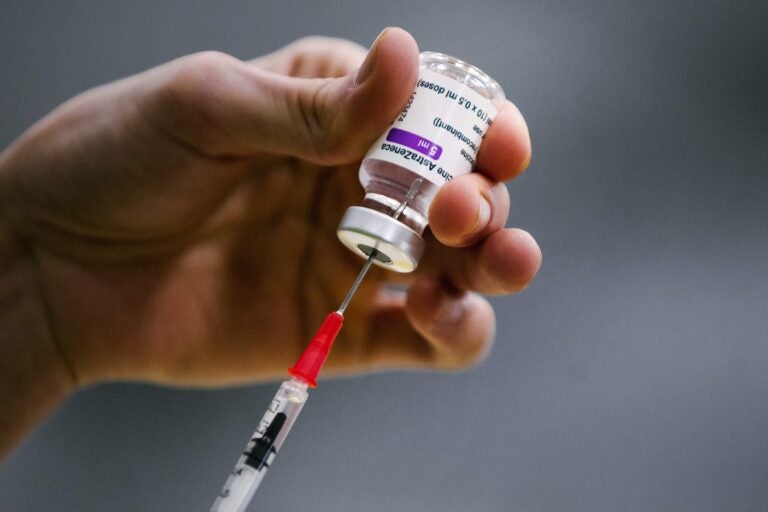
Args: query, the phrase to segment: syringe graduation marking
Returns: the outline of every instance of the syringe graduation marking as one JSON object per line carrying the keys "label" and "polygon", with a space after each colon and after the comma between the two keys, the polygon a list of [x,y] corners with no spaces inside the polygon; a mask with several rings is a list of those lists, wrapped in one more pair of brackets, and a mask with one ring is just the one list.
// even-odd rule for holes
{"label": "syringe graduation marking", "polygon": [[269,456],[277,453],[274,444],[277,437],[282,429],[287,417],[286,414],[281,412],[276,415],[262,436],[253,439],[254,443],[253,447],[244,453],[246,457],[245,463],[257,470],[269,467]]}

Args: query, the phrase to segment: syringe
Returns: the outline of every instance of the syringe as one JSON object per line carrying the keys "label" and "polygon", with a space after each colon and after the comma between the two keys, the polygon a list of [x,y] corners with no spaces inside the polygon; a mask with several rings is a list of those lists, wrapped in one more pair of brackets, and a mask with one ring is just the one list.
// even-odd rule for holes
{"label": "syringe", "polygon": [[343,314],[357,289],[370,268],[376,253],[372,252],[338,310],[328,315],[295,365],[289,369],[290,379],[283,381],[268,408],[212,507],[210,512],[243,512],[248,505],[289,432],[308,397],[307,387],[316,387],[316,379],[343,324]]}
{"label": "syringe", "polygon": [[[370,268],[380,254],[376,247],[367,247],[369,256],[338,309],[328,315],[294,366],[289,369],[290,379],[283,381],[245,449],[225,483],[209,512],[244,512],[276,456],[308,397],[307,387],[316,387],[316,380],[322,367],[343,324],[345,311]],[[396,219],[402,214],[408,202],[414,198],[422,182],[420,178],[415,180],[403,201],[392,216]]]}

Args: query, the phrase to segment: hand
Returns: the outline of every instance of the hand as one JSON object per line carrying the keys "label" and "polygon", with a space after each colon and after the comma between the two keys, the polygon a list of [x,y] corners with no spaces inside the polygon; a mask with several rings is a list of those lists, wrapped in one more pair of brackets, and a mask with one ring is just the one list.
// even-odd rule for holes
{"label": "hand", "polygon": [[[345,208],[363,199],[356,168],[367,148],[394,118],[413,90],[418,72],[418,49],[411,36],[399,29],[388,29],[377,40],[366,58],[364,48],[341,40],[310,37],[250,63],[217,53],[194,54],[126,79],[91,90],[64,104],[28,131],[0,155],[0,229],[5,225],[15,249],[36,288],[41,314],[51,328],[34,342],[70,375],[72,388],[104,380],[137,379],[180,385],[221,385],[283,376],[327,313],[337,307],[363,262],[336,241],[335,228]],[[475,293],[498,294],[519,291],[531,281],[540,264],[540,251],[531,236],[520,230],[504,229],[510,199],[502,182],[524,170],[531,156],[528,132],[521,115],[511,103],[501,109],[479,152],[477,172],[454,180],[440,190],[429,213],[433,238],[418,272],[405,276],[374,270],[347,311],[345,327],[326,366],[326,374],[396,367],[458,368],[471,364],[487,352],[494,332],[494,313],[487,301]],[[383,285],[394,278],[410,285],[406,295],[387,291]]]}

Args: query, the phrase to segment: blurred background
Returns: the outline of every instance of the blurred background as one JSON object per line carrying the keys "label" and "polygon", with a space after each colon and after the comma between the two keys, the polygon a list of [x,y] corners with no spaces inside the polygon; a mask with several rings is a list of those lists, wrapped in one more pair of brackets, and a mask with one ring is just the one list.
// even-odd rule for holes
{"label": "blurred background", "polygon": [[[464,374],[391,373],[325,382],[315,393],[253,504],[253,510],[378,511],[768,511],[768,4],[764,1],[479,1],[467,2],[255,1],[4,1],[0,18],[0,148],[61,102],[81,91],[197,50],[217,49],[245,59],[266,53],[307,34],[345,37],[367,46],[386,24],[410,29],[423,48],[450,53],[474,63],[496,78],[529,120],[535,154],[529,171],[510,185],[513,205],[510,223],[533,232],[543,248],[544,264],[537,281],[521,295],[494,300],[500,318],[497,342],[490,360]],[[11,511],[78,511],[207,510],[276,388],[274,384],[213,391],[166,389],[145,385],[103,385],[76,395],[0,465],[0,509]]]}

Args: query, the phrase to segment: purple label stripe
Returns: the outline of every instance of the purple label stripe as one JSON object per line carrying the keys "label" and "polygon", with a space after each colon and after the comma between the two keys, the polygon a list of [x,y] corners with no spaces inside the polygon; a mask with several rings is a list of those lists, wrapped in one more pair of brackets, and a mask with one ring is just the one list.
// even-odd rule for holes
{"label": "purple label stripe", "polygon": [[386,141],[397,143],[419,152],[436,161],[440,158],[443,150],[440,146],[414,133],[397,128],[391,128],[386,137]]}

